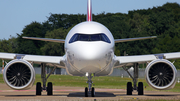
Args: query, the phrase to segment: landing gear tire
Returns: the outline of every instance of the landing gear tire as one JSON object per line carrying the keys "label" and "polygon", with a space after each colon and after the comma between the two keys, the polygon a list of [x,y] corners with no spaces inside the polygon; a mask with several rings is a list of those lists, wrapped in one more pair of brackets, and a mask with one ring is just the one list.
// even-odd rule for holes
{"label": "landing gear tire", "polygon": [[47,89],[47,95],[53,95],[53,87],[52,82],[48,82]]}
{"label": "landing gear tire", "polygon": [[128,82],[127,85],[127,95],[132,95],[132,91],[133,91],[132,87],[132,83],[130,82]]}
{"label": "landing gear tire", "polygon": [[42,89],[41,87],[41,83],[39,82],[37,82],[36,87],[36,95],[41,95]]}
{"label": "landing gear tire", "polygon": [[88,88],[86,86],[85,91],[85,97],[88,97]]}
{"label": "landing gear tire", "polygon": [[91,96],[94,97],[95,97],[95,90],[94,86],[91,90]]}
{"label": "landing gear tire", "polygon": [[138,84],[138,95],[144,95],[143,88],[143,84],[144,83],[140,82]]}

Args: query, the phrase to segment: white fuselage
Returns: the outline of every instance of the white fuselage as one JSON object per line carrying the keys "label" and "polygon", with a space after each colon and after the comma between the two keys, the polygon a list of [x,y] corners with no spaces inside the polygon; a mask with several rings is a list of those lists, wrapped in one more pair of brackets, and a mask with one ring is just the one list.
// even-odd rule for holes
{"label": "white fuselage", "polygon": [[[110,31],[103,25],[99,23],[91,21],[85,21],[87,22],[83,22],[77,25],[73,28],[71,29],[66,38],[65,43],[66,61],[65,61],[67,69],[66,68],[67,72],[71,75],[78,76],[83,76],[87,73],[92,74],[92,73],[96,75],[96,76],[100,76],[109,75],[113,70],[114,62],[113,57],[114,59],[114,39]],[[109,40],[108,42],[106,39],[104,39],[105,41],[98,40],[98,37],[97,39],[93,39],[96,35],[101,37],[107,36],[106,38],[110,39]],[[86,40],[80,38],[82,37],[77,35],[84,35],[84,37],[90,37],[90,39]],[[72,37],[74,37],[76,36],[80,39],[72,42]]]}

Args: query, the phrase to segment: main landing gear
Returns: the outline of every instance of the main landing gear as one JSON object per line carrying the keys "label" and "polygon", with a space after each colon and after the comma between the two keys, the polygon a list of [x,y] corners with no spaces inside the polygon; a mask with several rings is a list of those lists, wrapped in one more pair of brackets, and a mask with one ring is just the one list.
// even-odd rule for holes
{"label": "main landing gear", "polygon": [[45,64],[41,64],[41,77],[43,85],[43,87],[41,87],[41,83],[39,82],[37,82],[36,87],[36,95],[41,95],[41,93],[43,90],[47,91],[47,95],[53,95],[53,87],[52,82],[48,82],[47,87],[46,88],[46,84],[47,80],[52,73],[53,73],[56,68],[57,67],[53,68],[53,69],[46,78]]}
{"label": "main landing gear", "polygon": [[95,97],[95,88],[93,87],[92,86],[93,83],[91,79],[92,79],[92,76],[87,74],[88,79],[87,84],[88,82],[88,87],[85,88],[85,97],[88,97],[88,94],[91,94],[92,97]]}
{"label": "main landing gear", "polygon": [[127,71],[127,72],[133,80],[133,86],[132,88],[132,83],[130,82],[127,83],[127,95],[132,95],[133,90],[136,90],[138,93],[138,95],[144,95],[144,92],[143,83],[141,82],[138,83],[138,88],[137,85],[136,86],[138,79],[138,64],[136,64],[138,63],[134,64],[134,77],[129,73],[128,68],[123,67],[123,69]]}

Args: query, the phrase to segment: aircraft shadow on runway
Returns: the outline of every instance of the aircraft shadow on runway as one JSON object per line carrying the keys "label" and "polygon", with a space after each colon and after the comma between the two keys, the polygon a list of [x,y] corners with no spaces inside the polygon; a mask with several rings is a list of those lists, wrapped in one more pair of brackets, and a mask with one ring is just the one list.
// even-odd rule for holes
{"label": "aircraft shadow on runway", "polygon": [[[95,97],[115,97],[117,96],[112,93],[102,92],[96,92],[95,95]],[[70,93],[66,96],[69,97],[84,97],[86,95],[82,92],[76,92],[74,93]],[[88,94],[89,97],[91,97],[91,94]]]}
{"label": "aircraft shadow on runway", "polygon": [[5,97],[33,97],[37,95],[35,95],[5,95]]}
{"label": "aircraft shadow on runway", "polygon": [[[74,93],[64,94],[60,94],[62,93],[57,94],[57,93],[51,96],[61,96],[74,97],[84,97],[84,95],[85,97],[84,92],[72,92]],[[115,97],[117,96],[112,93],[100,92],[96,92],[95,98],[96,97]],[[5,97],[33,97],[37,95],[16,95],[12,94],[14,95],[5,95]],[[42,94],[44,95],[40,95],[43,96],[48,96],[46,95]],[[91,97],[91,94],[89,94],[89,97]]]}

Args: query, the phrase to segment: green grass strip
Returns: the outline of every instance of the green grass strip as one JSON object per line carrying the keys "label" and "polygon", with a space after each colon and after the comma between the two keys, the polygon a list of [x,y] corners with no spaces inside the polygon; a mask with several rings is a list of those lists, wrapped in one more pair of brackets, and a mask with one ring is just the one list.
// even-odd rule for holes
{"label": "green grass strip", "polygon": [[[127,82],[132,82],[132,79],[130,78],[125,78],[109,76],[105,76],[101,77],[96,77],[92,78],[93,84],[94,87],[97,88],[101,88],[118,89],[126,89],[126,86]],[[52,82],[54,86],[59,86],[76,87],[86,87],[89,85],[86,83],[88,79],[87,78],[87,77],[70,76],[68,75],[52,75],[48,78],[47,82]],[[147,84],[145,79],[143,78],[139,78],[138,80],[139,82],[143,82],[144,86],[144,89],[148,91],[158,91],[152,88]],[[176,83],[175,88],[174,88],[170,90],[166,90],[166,91],[171,92],[180,92],[180,83]],[[38,82],[41,82],[42,81],[41,79],[41,75],[37,74],[36,77],[34,85],[35,84]],[[3,79],[3,75],[1,73],[0,75],[0,83],[4,83]]]}

